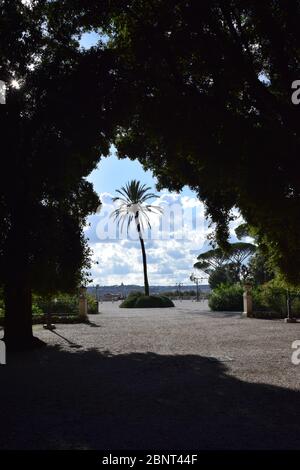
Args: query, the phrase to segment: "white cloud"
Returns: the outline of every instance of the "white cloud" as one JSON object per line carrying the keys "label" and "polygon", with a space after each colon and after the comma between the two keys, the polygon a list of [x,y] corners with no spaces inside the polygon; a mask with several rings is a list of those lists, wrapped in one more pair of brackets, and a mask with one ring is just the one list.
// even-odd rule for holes
{"label": "white cloud", "polygon": [[[162,224],[158,215],[151,215],[152,233],[153,238],[145,240],[148,266],[149,281],[151,285],[173,285],[177,282],[190,283],[189,277],[191,273],[198,254],[207,248],[207,235],[211,230],[208,223],[205,219],[203,203],[195,197],[183,196],[179,194],[163,192],[154,204],[159,205],[165,209],[165,216],[169,214],[169,209],[175,208],[168,221]],[[123,238],[117,238],[116,224],[108,217],[114,208],[112,201],[112,195],[108,193],[101,193],[100,197],[102,204],[100,213],[89,218],[90,225],[84,229],[94,253],[94,260],[99,262],[93,267],[92,276],[95,284],[106,285],[135,284],[143,285],[143,272],[141,252],[139,240],[137,239],[134,225],[129,237],[123,232]],[[113,237],[108,237],[104,240],[99,240],[100,231],[105,231],[104,221],[111,225]],[[233,222],[230,235],[234,238],[234,228],[243,221],[237,213],[238,218]],[[99,221],[102,228],[99,230]]]}

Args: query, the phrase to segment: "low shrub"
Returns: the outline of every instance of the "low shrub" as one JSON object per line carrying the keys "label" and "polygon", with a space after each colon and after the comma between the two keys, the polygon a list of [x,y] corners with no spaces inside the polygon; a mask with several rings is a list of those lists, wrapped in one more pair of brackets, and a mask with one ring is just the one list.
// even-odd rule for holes
{"label": "low shrub", "polygon": [[130,298],[134,298],[139,297],[144,295],[143,292],[139,291],[133,291],[128,294],[127,299]]}
{"label": "low shrub", "polygon": [[[35,303],[33,303],[32,306],[32,316],[34,317],[39,316],[44,314],[43,310],[40,307],[40,306]],[[4,306],[0,301],[0,317],[4,317],[5,313]]]}
{"label": "low shrub", "polygon": [[237,284],[232,285],[222,284],[213,290],[209,298],[209,306],[212,311],[243,311],[243,289],[241,285]]}
{"label": "low shrub", "polygon": [[32,315],[35,316],[39,315],[43,315],[44,312],[43,311],[40,307],[40,306],[34,303],[32,305]]}
{"label": "low shrub", "polygon": [[[54,316],[63,313],[66,319],[70,317],[72,321],[78,316],[79,310],[79,300],[77,295],[63,294],[58,294],[54,297],[55,296],[45,296],[43,297],[33,293],[32,312],[33,321],[37,320],[37,317],[42,317],[45,313],[50,313]],[[98,314],[98,304],[94,296],[88,294],[87,297],[88,310],[88,314]],[[4,304],[3,299],[0,298],[0,317],[4,317]]]}
{"label": "low shrub", "polygon": [[[272,320],[277,319],[282,319],[286,317],[286,314],[278,313],[279,312],[263,311],[253,311],[253,312],[250,316],[252,317],[250,318],[263,319],[268,319]],[[295,316],[294,314],[293,316]]]}
{"label": "low shrub", "polygon": [[[286,287],[280,286],[276,279],[275,279],[253,290],[253,311],[254,309],[253,317],[258,318],[285,318],[287,315],[287,291]],[[300,293],[296,291],[290,291],[291,301],[292,316],[298,318],[300,317]]]}
{"label": "low shrub", "polygon": [[282,289],[275,287],[268,283],[264,285],[259,287],[256,291],[256,297],[258,301],[258,305],[254,305],[254,310],[260,310],[264,311],[265,310],[275,312],[285,316],[286,310],[286,292]]}
{"label": "low shrub", "polygon": [[98,303],[94,296],[93,296],[89,294],[87,296],[88,314],[98,314]]}
{"label": "low shrub", "polygon": [[[78,315],[65,315],[61,316],[57,315],[53,314],[55,315],[51,315],[51,321],[55,324],[71,324],[84,323],[86,322],[83,318]],[[45,315],[41,315],[33,317],[33,324],[44,324],[45,322]]]}
{"label": "low shrub", "polygon": [[[285,318],[287,315],[287,300],[286,296],[287,292],[286,288],[277,285],[273,280],[261,286],[258,286],[252,289],[253,307],[253,313],[251,317],[265,319],[276,319]],[[222,284],[222,285],[214,289],[211,294],[209,300],[209,306],[212,311],[243,311],[243,288],[240,284],[230,285]],[[300,292],[295,291],[291,291],[291,308],[293,317],[300,318]]]}
{"label": "low shrub", "polygon": [[41,312],[46,313],[53,313],[51,314],[60,313],[67,313],[71,315],[77,315],[79,307],[78,306],[78,298],[76,295],[62,294],[57,294],[56,296],[48,297],[33,296],[33,303]]}
{"label": "low shrub", "polygon": [[120,308],[161,308],[174,307],[174,303],[168,297],[164,296],[158,296],[154,295],[146,296],[139,292],[135,293],[132,293],[120,304]]}
{"label": "low shrub", "polygon": [[170,299],[166,296],[160,296],[160,297],[163,302],[165,307],[173,307],[175,306],[172,300]]}

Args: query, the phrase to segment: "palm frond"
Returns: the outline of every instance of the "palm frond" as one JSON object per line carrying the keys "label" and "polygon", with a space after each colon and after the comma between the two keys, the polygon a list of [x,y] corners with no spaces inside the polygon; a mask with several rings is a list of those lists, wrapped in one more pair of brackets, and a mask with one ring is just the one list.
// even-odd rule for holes
{"label": "palm frond", "polygon": [[113,202],[119,203],[119,206],[111,215],[117,223],[117,225],[122,231],[126,220],[127,222],[127,234],[131,224],[136,218],[136,214],[138,214],[138,222],[142,231],[145,231],[145,224],[150,230],[151,228],[150,219],[148,214],[162,214],[163,210],[160,206],[148,204],[144,205],[144,203],[150,199],[157,198],[158,196],[152,192],[148,192],[152,189],[136,180],[132,180],[120,189],[116,190],[117,196],[113,198]]}

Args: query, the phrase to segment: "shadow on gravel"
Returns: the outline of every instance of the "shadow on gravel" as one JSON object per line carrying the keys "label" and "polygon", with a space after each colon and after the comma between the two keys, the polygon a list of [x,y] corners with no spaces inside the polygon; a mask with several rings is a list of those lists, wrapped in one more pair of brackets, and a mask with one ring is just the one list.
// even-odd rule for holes
{"label": "shadow on gravel", "polygon": [[300,393],[278,387],[243,382],[227,375],[225,365],[217,360],[193,355],[164,356],[151,353],[137,353],[112,355],[108,352],[74,350],[66,351],[56,347],[48,347],[38,351],[12,356],[7,366],[0,366],[0,416],[1,424],[0,447],[4,449],[217,449],[267,449],[300,448]]}
{"label": "shadow on gravel", "polygon": [[213,318],[233,318],[231,317],[238,318],[246,318],[244,319],[248,318],[240,312],[224,312],[206,311],[201,311],[197,312],[188,312],[189,315],[194,315],[192,314],[207,316]]}
{"label": "shadow on gravel", "polygon": [[55,330],[49,330],[50,332],[51,333],[59,337],[69,344],[70,347],[73,348],[78,349],[82,348],[82,346],[78,344],[75,343],[59,333]]}

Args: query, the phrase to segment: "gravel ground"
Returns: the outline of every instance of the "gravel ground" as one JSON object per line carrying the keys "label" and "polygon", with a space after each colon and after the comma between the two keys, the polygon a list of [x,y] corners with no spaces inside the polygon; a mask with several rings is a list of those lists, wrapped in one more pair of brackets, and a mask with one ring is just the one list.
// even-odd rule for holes
{"label": "gravel ground", "polygon": [[204,302],[181,301],[172,309],[118,309],[118,303],[102,303],[102,314],[91,316],[89,325],[59,325],[53,333],[38,326],[34,327],[35,335],[49,344],[41,350],[10,357],[7,366],[0,366],[0,449],[275,449],[300,448],[300,366],[291,364],[292,342],[300,338],[300,324],[286,324],[280,321],[249,319],[237,313],[211,313]]}

